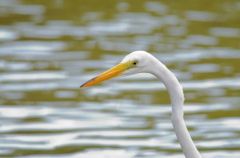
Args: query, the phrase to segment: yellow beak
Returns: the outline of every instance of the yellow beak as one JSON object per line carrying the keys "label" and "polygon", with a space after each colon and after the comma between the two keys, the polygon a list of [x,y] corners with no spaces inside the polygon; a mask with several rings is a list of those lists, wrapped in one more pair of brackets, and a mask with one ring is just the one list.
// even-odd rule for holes
{"label": "yellow beak", "polygon": [[116,77],[120,75],[131,66],[130,65],[129,63],[121,63],[117,65],[108,70],[93,78],[88,81],[80,86],[80,88],[85,87],[87,87],[95,85],[109,79]]}

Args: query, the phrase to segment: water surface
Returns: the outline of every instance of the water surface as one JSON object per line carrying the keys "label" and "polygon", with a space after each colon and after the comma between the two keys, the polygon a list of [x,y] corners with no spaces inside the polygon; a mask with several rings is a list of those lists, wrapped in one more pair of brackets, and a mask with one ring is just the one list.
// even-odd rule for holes
{"label": "water surface", "polygon": [[78,89],[81,84],[95,75],[119,62],[125,55],[134,50],[145,50],[150,52],[162,61],[176,74],[184,88],[186,98],[185,113],[185,119],[190,132],[195,143],[205,158],[240,158],[240,73],[239,69],[240,65],[240,2],[236,0],[210,2],[206,0],[178,2],[174,1],[165,2],[141,0],[136,2],[128,0],[122,1],[72,1],[56,0],[52,1],[2,0],[0,4],[0,151],[1,157],[32,158],[124,158],[158,158],[162,157],[183,158],[182,152],[176,138],[170,121],[171,109],[166,89],[160,82],[150,75],[142,74],[129,77],[124,77],[87,89]]}

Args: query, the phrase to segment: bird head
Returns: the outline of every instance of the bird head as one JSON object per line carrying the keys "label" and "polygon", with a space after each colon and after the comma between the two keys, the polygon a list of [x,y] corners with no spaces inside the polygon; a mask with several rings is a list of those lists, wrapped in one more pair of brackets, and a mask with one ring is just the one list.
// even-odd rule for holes
{"label": "bird head", "polygon": [[155,59],[152,55],[144,51],[135,51],[129,54],[125,57],[123,59],[120,63],[115,66],[91,79],[79,87],[87,87],[92,86],[107,80],[123,75],[130,75],[140,73],[151,73],[150,70],[151,72],[152,59]]}

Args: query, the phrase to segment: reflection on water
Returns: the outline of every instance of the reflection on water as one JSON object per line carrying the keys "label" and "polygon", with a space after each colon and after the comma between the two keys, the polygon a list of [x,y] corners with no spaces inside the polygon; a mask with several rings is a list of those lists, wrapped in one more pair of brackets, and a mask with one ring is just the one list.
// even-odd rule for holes
{"label": "reflection on water", "polygon": [[183,156],[170,122],[170,108],[168,96],[163,85],[150,75],[142,74],[112,81],[92,88],[80,90],[80,84],[90,78],[121,60],[123,56],[134,50],[143,49],[151,52],[167,65],[177,76],[183,85],[186,97],[185,119],[195,143],[206,158],[227,157],[236,158],[240,157],[240,117],[240,101],[239,97],[240,83],[239,63],[240,57],[240,24],[239,19],[240,5],[238,1],[221,1],[217,3],[206,1],[188,2],[187,4],[179,2],[137,1],[139,2],[125,1],[118,2],[112,1],[106,3],[94,1],[83,2],[79,1],[72,2],[63,0],[30,2],[26,0],[1,0],[0,5],[0,116],[1,121],[0,128],[0,157],[39,158],[55,157],[68,158],[154,158],[165,157],[178,158]]}

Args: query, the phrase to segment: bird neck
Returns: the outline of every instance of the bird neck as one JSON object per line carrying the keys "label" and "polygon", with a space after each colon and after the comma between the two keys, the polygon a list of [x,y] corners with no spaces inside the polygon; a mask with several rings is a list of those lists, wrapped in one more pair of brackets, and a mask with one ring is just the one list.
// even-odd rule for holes
{"label": "bird neck", "polygon": [[183,118],[184,114],[183,108],[184,102],[184,96],[182,87],[177,79],[173,73],[164,65],[159,61],[155,60],[155,65],[156,69],[153,70],[152,74],[154,75],[162,81],[167,89],[169,94],[172,106],[172,123],[178,140],[180,144],[184,154],[186,158],[201,158],[201,156],[199,152],[194,144],[190,135],[188,131],[185,123]]}

